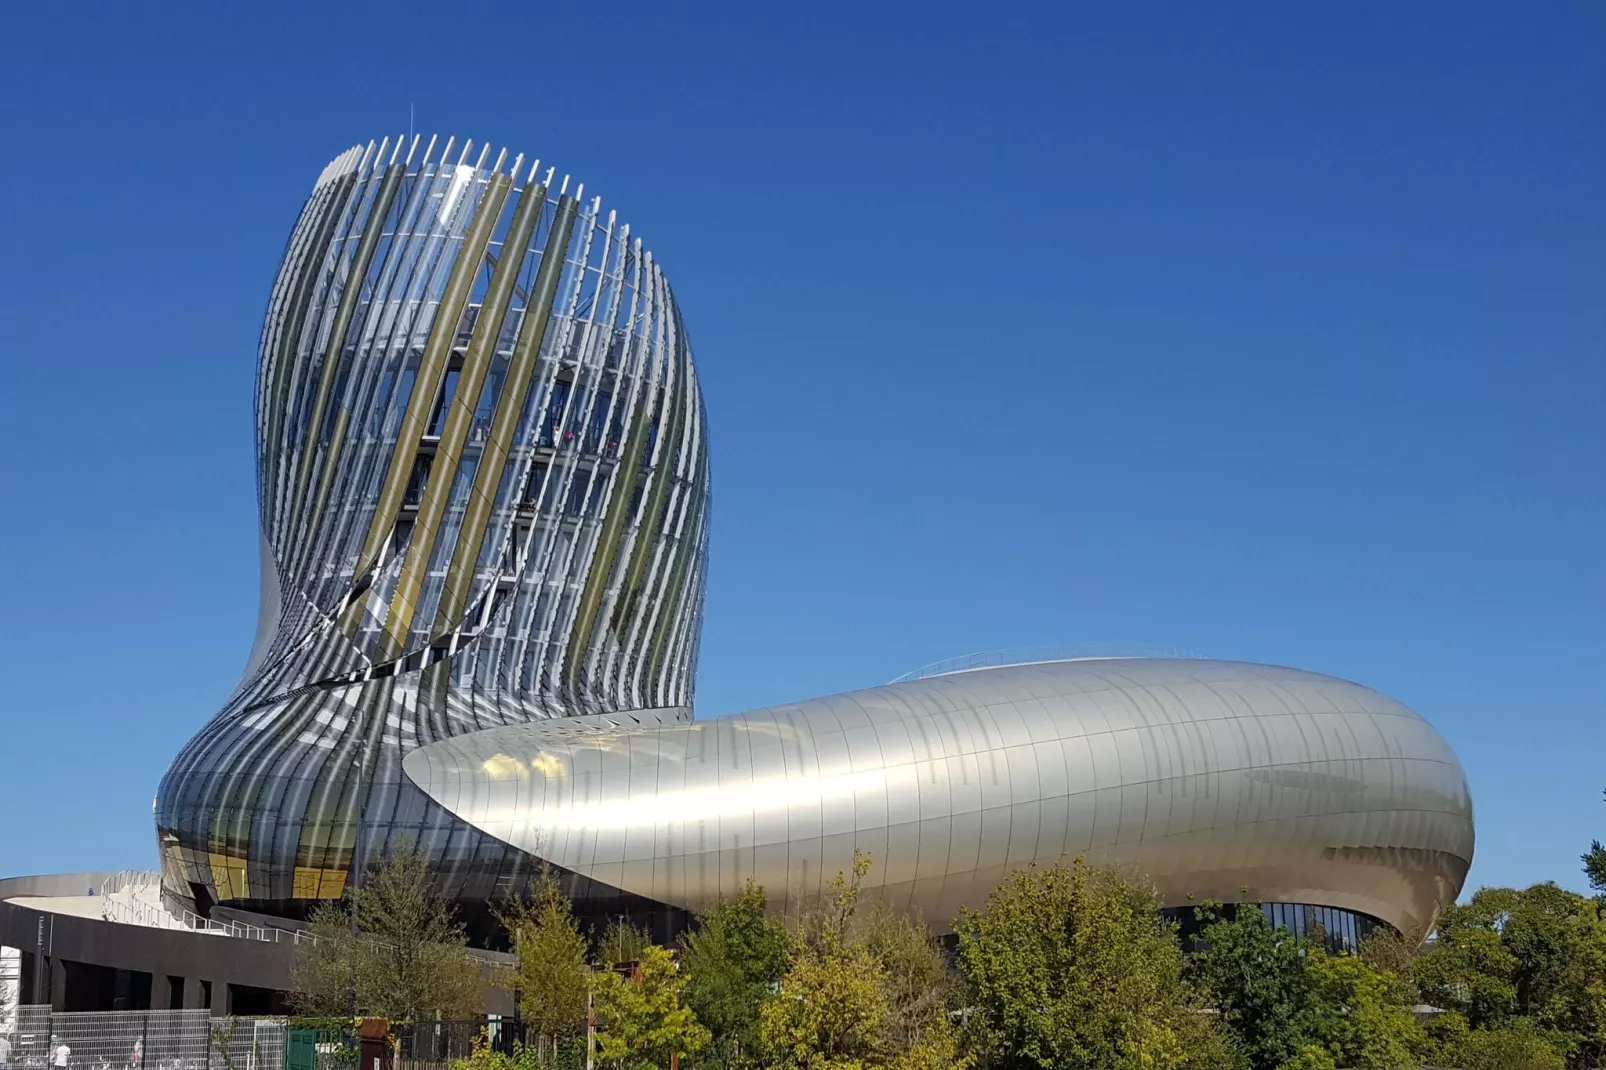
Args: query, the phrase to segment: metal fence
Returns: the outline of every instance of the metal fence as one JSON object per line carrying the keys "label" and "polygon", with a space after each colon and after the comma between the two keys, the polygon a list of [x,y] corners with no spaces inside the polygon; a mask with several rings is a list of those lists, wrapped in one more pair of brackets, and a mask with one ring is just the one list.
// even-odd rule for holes
{"label": "metal fence", "polygon": [[[510,1057],[524,1051],[522,1064],[557,1070],[579,1070],[585,1066],[585,1037],[547,1038],[543,1041],[529,1024],[517,1019],[488,1016],[476,1019],[389,1023],[390,1055],[386,1064],[387,1070],[449,1070],[454,1061],[470,1057],[478,1045]],[[303,1027],[292,1019],[287,1035],[288,1057],[285,1070],[357,1070],[359,1039],[354,1031],[345,1027]]]}
{"label": "metal fence", "polygon": [[282,1070],[285,1060],[286,1019],[237,1017],[214,1019],[206,1009],[56,1013],[47,1006],[20,1006],[7,1070]]}
{"label": "metal fence", "polygon": [[[15,1029],[4,1034],[11,1047],[5,1070],[357,1070],[360,1040],[347,1023],[293,1021],[280,1017],[211,1017],[209,1010],[149,1010],[59,1013],[44,1005],[23,1005],[17,1009]],[[580,1037],[540,1040],[528,1022],[488,1015],[478,1019],[390,1023],[384,1070],[448,1070],[455,1061],[468,1058],[479,1045],[510,1057],[524,1051],[522,1065],[563,1070],[578,1070],[585,1065],[585,1039]]]}

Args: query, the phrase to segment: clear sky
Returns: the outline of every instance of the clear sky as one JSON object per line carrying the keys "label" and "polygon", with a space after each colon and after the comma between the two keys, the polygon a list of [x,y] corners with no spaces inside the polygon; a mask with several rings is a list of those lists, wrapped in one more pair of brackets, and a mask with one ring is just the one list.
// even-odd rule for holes
{"label": "clear sky", "polygon": [[1026,644],[1096,641],[1176,647],[1327,672],[1377,687],[1427,715],[1465,761],[1480,829],[1472,883],[1581,882],[1577,855],[1606,830],[1606,498],[1606,4],[1577,3],[909,5],[444,4],[11,4],[0,37],[0,400],[0,874],[153,864],[150,800],[165,763],[226,697],[249,653],[257,609],[251,396],[258,327],[283,241],[324,162],[352,143],[415,129],[506,144],[568,170],[630,221],[668,270],[690,326],[711,416],[716,515],[697,707],[704,716],[874,684],[946,655]]}

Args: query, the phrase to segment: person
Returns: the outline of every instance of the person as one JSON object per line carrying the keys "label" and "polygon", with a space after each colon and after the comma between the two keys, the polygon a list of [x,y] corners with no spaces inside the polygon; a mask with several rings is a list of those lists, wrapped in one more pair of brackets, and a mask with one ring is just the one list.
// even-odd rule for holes
{"label": "person", "polygon": [[12,1044],[8,1036],[4,1033],[0,1033],[0,1070],[5,1070],[9,1062]]}
{"label": "person", "polygon": [[58,1036],[52,1038],[51,1065],[58,1070],[64,1070],[68,1068],[71,1051],[70,1046]]}
{"label": "person", "polygon": [[143,1038],[136,1038],[129,1059],[129,1066],[130,1070],[140,1070],[143,1046]]}

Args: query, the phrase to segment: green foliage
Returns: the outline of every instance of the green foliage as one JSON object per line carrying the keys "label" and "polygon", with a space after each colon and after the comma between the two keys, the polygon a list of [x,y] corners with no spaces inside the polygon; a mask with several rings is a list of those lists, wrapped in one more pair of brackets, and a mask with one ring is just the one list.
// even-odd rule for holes
{"label": "green foliage", "polygon": [[571,906],[550,874],[542,874],[528,897],[512,902],[498,917],[510,935],[517,964],[504,981],[518,991],[521,1016],[531,1024],[541,1040],[580,1035],[585,1031],[588,991],[587,943],[572,914]]}
{"label": "green foliage", "polygon": [[1322,1045],[1306,1044],[1301,1046],[1293,1056],[1281,1066],[1280,1070],[1336,1070],[1336,1065],[1331,1054]]}
{"label": "green foliage", "polygon": [[1427,1036],[1411,1014],[1409,986],[1392,973],[1375,969],[1355,955],[1330,955],[1320,945],[1306,945],[1306,976],[1312,1000],[1311,1037],[1325,1046],[1339,1066],[1356,1070],[1384,1070],[1419,1065],[1419,1055],[1432,1049]]}
{"label": "green foliage", "polygon": [[1462,1070],[1564,1070],[1566,1063],[1563,1053],[1529,1021],[1514,1019],[1503,1028],[1469,1031],[1440,1056],[1440,1061]]}
{"label": "green foliage", "polygon": [[653,944],[650,933],[643,927],[634,925],[623,918],[610,922],[597,942],[596,962],[601,965],[621,965],[638,961],[644,948]]}
{"label": "green foliage", "polygon": [[888,1010],[882,1036],[892,1052],[913,1058],[937,1058],[939,1052],[949,1052],[944,1067],[954,1065],[952,1051],[956,1047],[948,1015],[957,997],[955,980],[935,936],[919,917],[881,903],[855,913],[851,930],[877,964],[879,981]]}
{"label": "green foliage", "polygon": [[1292,1063],[1311,1034],[1312,998],[1306,975],[1304,948],[1293,934],[1272,924],[1256,903],[1240,904],[1230,918],[1219,918],[1215,907],[1207,904],[1198,910],[1199,919],[1206,923],[1200,933],[1200,947],[1187,962],[1190,979],[1217,1007],[1221,1024],[1253,1070],[1273,1070]]}
{"label": "green foliage", "polygon": [[1466,904],[1447,908],[1439,924],[1437,945],[1424,952],[1414,966],[1415,979],[1426,1001],[1464,1015],[1473,1031],[1498,1030],[1521,1019],[1556,1038],[1551,1046],[1566,1050],[1573,1065],[1594,1066],[1606,1058],[1606,927],[1595,901],[1545,882],[1525,889],[1484,888]]}
{"label": "green foliage", "polygon": [[469,1057],[453,1060],[450,1064],[450,1070],[539,1070],[546,1065],[539,1056],[537,1049],[516,1044],[511,1055],[492,1049],[483,1034],[476,1041]]}
{"label": "green foliage", "polygon": [[[426,857],[410,845],[402,845],[390,857],[367,872],[360,888],[350,888],[342,900],[318,906],[309,918],[309,929],[315,940],[298,943],[292,965],[292,1003],[303,1013],[330,1015],[350,1014],[354,998],[357,1014],[396,1018],[469,1017],[478,1014],[483,1004],[479,964],[469,953],[463,931],[446,902],[434,895]],[[352,935],[353,912],[358,932]]]}
{"label": "green foliage", "polygon": [[1171,928],[1160,921],[1154,889],[1110,868],[1088,866],[1079,859],[1073,866],[1026,867],[992,892],[984,912],[964,910],[957,922],[960,970],[969,984],[969,1021],[976,1043],[994,1067],[1108,1070],[1226,1067],[1237,1061],[1207,1015],[1201,1015],[1183,978],[1181,952]]}
{"label": "green foliage", "polygon": [[875,975],[875,963],[863,947],[847,946],[801,957],[786,974],[780,992],[761,1007],[761,1034],[771,1067],[805,1070],[852,1070],[881,1065],[880,1035],[887,1011],[885,998]]}
{"label": "green foliage", "polygon": [[688,982],[682,998],[712,1035],[708,1058],[713,1064],[728,1069],[759,1065],[759,1008],[785,975],[788,957],[788,940],[783,924],[767,916],[765,893],[750,877],[743,892],[733,900],[719,904],[699,917],[698,928],[681,939],[681,967]]}
{"label": "green foliage", "polygon": [[1591,886],[1602,898],[1606,900],[1606,846],[1597,840],[1592,843],[1591,850],[1582,856],[1583,868]]}
{"label": "green foliage", "polygon": [[1360,957],[1369,965],[1377,969],[1392,973],[1404,981],[1411,982],[1420,941],[1405,937],[1386,927],[1380,926],[1362,940],[1359,950]]}
{"label": "green foliage", "polygon": [[861,885],[870,865],[870,856],[856,851],[852,875],[840,873],[830,883],[825,901],[799,918],[791,940],[791,962],[778,991],[760,1007],[760,1039],[766,1060],[759,1064],[781,1070],[964,1070],[971,1061],[961,1054],[948,1017],[952,985],[935,939],[921,921],[879,906],[860,912]]}
{"label": "green foliage", "polygon": [[711,1037],[689,1008],[681,1006],[680,996],[686,980],[679,976],[671,952],[650,944],[640,950],[639,965],[629,979],[612,970],[592,974],[593,1003],[597,1026],[597,1054],[600,1064],[626,1070],[667,1070],[673,1057],[696,1053],[707,1046]]}
{"label": "green foliage", "polygon": [[780,1070],[854,1070],[881,1065],[881,1030],[887,1014],[886,996],[877,978],[877,964],[866,946],[850,941],[847,927],[856,910],[863,877],[869,870],[869,856],[856,852],[851,878],[841,873],[829,883],[830,893],[824,906],[801,919],[793,939],[792,962],[777,993],[765,1001],[760,1010],[760,1037],[770,1065]]}

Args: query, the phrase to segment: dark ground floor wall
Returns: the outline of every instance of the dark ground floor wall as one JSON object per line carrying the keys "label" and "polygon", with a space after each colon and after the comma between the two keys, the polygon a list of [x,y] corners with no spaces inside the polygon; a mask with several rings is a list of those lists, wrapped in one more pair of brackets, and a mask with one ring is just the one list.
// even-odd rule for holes
{"label": "dark ground floor wall", "polygon": [[[22,950],[21,1003],[49,1004],[56,1012],[124,1010],[210,1009],[214,1016],[281,1014],[288,1010],[284,993],[289,989],[295,944],[158,928],[55,913],[5,901],[17,897],[83,895],[87,887],[99,888],[110,874],[90,873],[0,879],[0,944]],[[487,1010],[493,1013],[511,1013],[510,996],[499,989],[487,988]]]}

